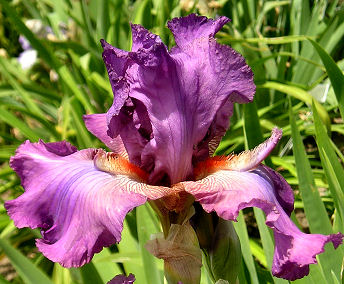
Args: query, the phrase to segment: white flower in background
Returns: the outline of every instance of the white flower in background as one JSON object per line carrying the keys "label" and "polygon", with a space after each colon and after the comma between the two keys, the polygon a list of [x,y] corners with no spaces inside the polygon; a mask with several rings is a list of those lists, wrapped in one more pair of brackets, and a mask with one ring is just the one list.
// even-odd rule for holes
{"label": "white flower in background", "polygon": [[[18,40],[23,50],[23,52],[19,54],[18,61],[24,71],[25,70],[30,69],[35,63],[37,59],[37,54],[38,54],[36,50],[32,48],[29,41],[22,35],[20,35]],[[26,26],[36,35],[40,38],[51,38],[55,37],[52,31],[51,27],[45,27],[42,22],[41,20],[34,19],[30,19],[25,22]]]}
{"label": "white flower in background", "polygon": [[18,61],[24,71],[30,68],[35,64],[37,57],[37,51],[33,49],[30,49],[26,50],[19,54]]}
{"label": "white flower in background", "polygon": [[29,42],[24,36],[20,35],[18,40],[23,50],[24,51],[20,53],[18,59],[17,59],[23,70],[26,70],[32,67],[36,61],[37,57],[37,51],[33,49]]}

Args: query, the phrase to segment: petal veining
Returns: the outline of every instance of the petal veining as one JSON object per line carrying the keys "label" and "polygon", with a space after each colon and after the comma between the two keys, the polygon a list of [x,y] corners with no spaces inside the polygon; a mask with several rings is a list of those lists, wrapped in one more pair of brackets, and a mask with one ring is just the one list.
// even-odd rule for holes
{"label": "petal veining", "polygon": [[278,143],[282,136],[282,129],[274,128],[271,133],[271,137],[256,147],[252,150],[245,151],[237,155],[232,154],[228,156],[217,156],[213,157],[201,162],[195,167],[194,171],[195,179],[198,180],[203,178],[214,172],[221,170],[247,171],[251,170],[260,165],[263,160],[268,156]]}
{"label": "petal veining", "polygon": [[222,16],[214,20],[208,18],[204,16],[198,16],[195,14],[191,14],[187,16],[179,18],[175,18],[168,22],[168,28],[170,29],[174,36],[176,44],[180,47],[185,47],[191,42],[197,39],[204,37],[210,38],[215,36],[215,35],[224,25],[230,21],[226,16]]}
{"label": "petal veining", "polygon": [[18,148],[16,155],[12,157],[10,165],[20,175],[25,192],[17,198],[5,203],[5,207],[17,227],[41,228],[43,238],[37,240],[37,246],[42,253],[54,262],[58,262],[65,267],[80,266],[90,261],[94,253],[98,252],[104,247],[120,241],[124,216],[135,207],[144,203],[147,199],[144,192],[148,192],[149,197],[154,199],[154,189],[150,190],[148,185],[138,182],[132,172],[126,173],[119,171],[107,172],[99,170],[95,165],[95,158],[106,156],[103,150],[89,149],[78,151],[66,142],[46,143],[42,142],[34,143],[27,141]]}
{"label": "petal veining", "polygon": [[[234,102],[245,103],[252,100],[255,89],[252,72],[241,56],[229,47],[218,44],[214,38],[215,33],[229,20],[225,16],[217,20],[212,20],[194,15],[183,18],[175,19],[168,24],[175,36],[177,45],[170,52],[159,38],[138,25],[132,25],[133,35],[133,48],[131,52],[125,53],[126,63],[120,66],[126,66],[116,73],[114,65],[122,61],[115,58],[123,56],[114,48],[111,52],[111,46],[103,42],[104,50],[104,59],[114,91],[114,103],[108,114],[108,124],[110,137],[120,135],[128,152],[130,161],[150,172],[150,183],[173,184],[192,177],[194,162],[201,159],[212,153],[228,126],[229,120]],[[117,90],[113,82],[117,82],[120,73],[121,81],[125,82],[125,97],[122,87]],[[186,43],[181,39],[187,38]]]}
{"label": "petal veining", "polygon": [[[228,220],[235,220],[240,210],[249,207],[257,207],[263,210],[266,215],[266,224],[274,230],[275,238],[275,252],[273,261],[272,272],[275,275],[290,280],[301,278],[309,273],[309,264],[316,263],[316,255],[324,251],[325,243],[332,242],[335,248],[342,243],[344,236],[340,233],[328,236],[317,234],[306,234],[300,231],[290,219],[284,208],[290,211],[290,195],[292,191],[287,183],[276,186],[277,180],[281,177],[271,176],[271,170],[261,166],[250,172],[242,172],[226,170],[220,170],[196,182],[183,182],[185,190],[194,196],[196,201],[199,201],[203,208],[208,212],[215,211],[222,218]],[[284,206],[280,204],[279,200],[284,201]]]}

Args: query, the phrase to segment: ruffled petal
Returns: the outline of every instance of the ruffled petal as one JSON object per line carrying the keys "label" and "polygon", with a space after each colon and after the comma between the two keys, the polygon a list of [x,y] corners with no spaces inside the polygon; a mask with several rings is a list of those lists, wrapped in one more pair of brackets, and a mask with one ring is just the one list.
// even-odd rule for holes
{"label": "ruffled petal", "polygon": [[[128,55],[128,52],[118,49],[105,42],[105,40],[100,40],[103,48],[103,54],[102,54],[104,62],[105,62],[113,92],[117,95],[114,98],[113,104],[109,111],[111,116],[119,114],[121,108],[125,102],[128,98],[129,92],[129,87],[127,83],[125,78],[127,69],[130,65],[131,61]],[[111,117],[107,116],[109,124]]]}
{"label": "ruffled petal", "polygon": [[118,136],[115,138],[111,138],[107,133],[107,124],[106,113],[102,114],[100,114],[84,115],[83,118],[86,126],[89,131],[101,141],[112,151],[122,156],[123,157],[128,158],[128,155],[121,138]]}
{"label": "ruffled petal", "polygon": [[232,154],[228,156],[218,156],[210,158],[204,161],[199,162],[196,166],[194,170],[195,179],[198,180],[203,178],[214,172],[215,172],[221,169],[240,171],[246,171],[251,170],[260,165],[263,160],[268,156],[278,143],[282,136],[282,130],[275,127],[272,131],[271,136],[265,141],[252,150],[244,151],[238,155]]}
{"label": "ruffled petal", "polygon": [[[25,193],[16,199],[5,202],[5,207],[17,227],[42,228],[42,239],[37,240],[36,245],[42,253],[54,262],[58,262],[65,267],[80,266],[90,261],[94,254],[100,251],[104,247],[120,241],[124,216],[135,207],[144,203],[147,199],[145,192],[152,198],[160,198],[164,193],[163,189],[156,189],[138,181],[145,178],[144,173],[118,155],[112,154],[106,154],[103,150],[89,149],[78,151],[67,142],[47,143],[31,143],[27,141],[19,147],[15,155],[11,160],[10,165],[21,177]],[[154,192],[159,192],[155,197]]]}
{"label": "ruffled petal", "polygon": [[170,29],[174,36],[176,44],[180,47],[187,47],[187,45],[195,40],[205,37],[209,38],[214,37],[217,32],[227,23],[231,20],[224,16],[219,17],[215,20],[206,18],[205,16],[198,16],[195,14],[191,14],[185,17],[175,18],[168,22],[168,28]]}
{"label": "ruffled petal", "polygon": [[[120,50],[112,46],[103,40],[101,40],[103,50],[103,59],[105,63],[114,95],[114,100],[112,105],[106,114],[107,126],[107,134],[112,138],[116,138],[120,135],[129,156],[130,161],[140,166],[141,164],[141,153],[144,147],[148,143],[152,131],[146,108],[145,108],[143,104],[129,97],[130,86],[127,73],[134,68],[132,59],[129,56],[129,52]],[[133,37],[138,39],[143,37],[144,31],[140,31],[137,25],[133,25]],[[138,40],[135,40],[133,45],[138,47]]]}
{"label": "ruffled petal", "polygon": [[135,276],[133,274],[129,274],[129,276],[122,275],[118,275],[116,276],[110,281],[106,284],[131,284],[135,282]]}
{"label": "ruffled petal", "polygon": [[277,277],[278,277],[293,281],[294,280],[299,279],[309,274],[309,264],[317,263],[316,256],[317,255],[324,252],[324,247],[326,243],[332,242],[336,249],[343,241],[344,235],[340,233],[330,235],[312,234],[305,234],[299,231],[295,231],[290,235],[286,235],[277,231],[274,232],[275,241],[274,260],[273,258],[272,273]]}
{"label": "ruffled petal", "polygon": [[162,43],[162,42],[159,36],[152,33],[140,25],[136,24],[131,24],[132,38],[132,52],[136,52],[137,51],[141,48],[146,49],[148,49],[156,44]]}
{"label": "ruffled petal", "polygon": [[[234,102],[245,103],[252,100],[255,89],[253,82],[253,74],[241,56],[229,47],[218,44],[212,36],[229,20],[224,18],[215,21],[193,15],[185,18],[174,19],[169,25],[175,35],[177,46],[169,52],[160,39],[139,26],[133,26],[133,50],[126,55],[125,73],[121,79],[125,80],[127,100],[122,100],[121,108],[115,91],[114,104],[117,108],[108,112],[109,132],[112,136],[120,134],[128,152],[131,161],[151,172],[150,183],[173,184],[192,177],[193,171],[193,163],[209,155],[227,128]],[[109,72],[109,77],[114,77],[112,64],[117,62],[108,56],[110,48],[106,45],[104,60]],[[180,39],[184,37],[188,39],[186,44]],[[115,48],[111,56],[118,53]],[[134,141],[129,137],[136,137]],[[122,91],[117,94],[121,97]]]}
{"label": "ruffled petal", "polygon": [[185,190],[194,196],[196,201],[200,202],[205,211],[209,212],[214,211],[222,218],[228,220],[235,220],[240,210],[249,207],[257,207],[263,210],[266,215],[266,224],[274,230],[275,236],[275,251],[272,269],[272,274],[289,280],[294,280],[302,277],[308,274],[309,270],[309,264],[316,263],[316,255],[324,251],[325,243],[332,242],[335,248],[342,243],[344,236],[339,233],[335,235],[326,236],[318,234],[305,234],[301,232],[289,218],[279,201],[282,199],[289,206],[291,188],[285,183],[276,187],[279,177],[277,179],[275,174],[271,174],[273,170],[260,166],[254,170],[249,172],[242,172],[226,170],[220,170],[196,182],[183,182]]}

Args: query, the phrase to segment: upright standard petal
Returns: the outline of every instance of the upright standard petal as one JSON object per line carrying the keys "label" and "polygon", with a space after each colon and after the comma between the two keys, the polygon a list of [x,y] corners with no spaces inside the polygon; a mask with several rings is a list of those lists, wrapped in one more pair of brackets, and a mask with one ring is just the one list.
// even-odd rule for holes
{"label": "upright standard petal", "polygon": [[275,129],[271,138],[252,151],[245,152],[241,155],[224,158],[211,159],[202,163],[195,169],[200,180],[193,182],[181,182],[187,192],[193,195],[207,212],[215,211],[220,217],[226,220],[235,220],[240,210],[249,207],[258,207],[266,213],[266,224],[274,230],[275,240],[275,251],[272,268],[273,275],[290,280],[301,278],[309,273],[309,264],[316,263],[316,255],[324,251],[325,243],[332,242],[335,248],[342,243],[344,235],[340,233],[333,235],[326,236],[318,234],[303,234],[289,218],[293,208],[293,193],[291,188],[279,174],[267,167],[259,164],[262,160],[269,153],[280,138],[280,131]]}
{"label": "upright standard petal", "polygon": [[146,178],[144,172],[116,154],[106,154],[103,150],[89,149],[78,151],[68,143],[64,142],[48,143],[31,143],[27,141],[19,147],[15,155],[11,160],[10,165],[21,177],[25,193],[16,199],[5,202],[5,207],[18,228],[26,227],[35,228],[40,227],[43,238],[36,241],[37,246],[42,253],[54,262],[58,262],[65,267],[80,266],[90,261],[94,254],[100,251],[104,247],[120,241],[124,217],[133,208],[142,204],[147,200],[145,193],[153,199],[161,197],[164,193],[163,189],[149,186],[139,182]]}
{"label": "upright standard petal", "polygon": [[[114,103],[117,109],[108,111],[109,133],[114,136],[120,134],[127,149],[131,161],[151,172],[150,182],[172,184],[192,177],[193,167],[193,162],[204,158],[212,152],[227,128],[232,109],[233,102],[245,103],[252,100],[255,89],[252,72],[240,55],[227,46],[218,44],[214,38],[215,33],[229,20],[224,17],[214,21],[206,18],[193,15],[187,17],[175,19],[168,24],[174,34],[177,45],[169,52],[160,38],[137,25],[132,25],[133,35],[133,49],[126,56],[125,73],[121,67],[121,80],[125,81],[126,89],[126,100],[122,100],[122,106],[117,102],[124,98],[122,88],[117,89],[113,84],[114,96]],[[112,78],[120,78],[112,72],[117,61],[109,57],[109,45],[104,45],[104,61],[107,67],[111,83],[117,81]],[[118,57],[119,51],[114,49],[111,56]],[[120,121],[121,125],[120,130],[117,124],[112,121]],[[134,136],[141,139],[128,139]]]}
{"label": "upright standard petal", "polygon": [[173,34],[175,39],[176,45],[182,48],[187,48],[190,43],[203,37],[212,38],[224,25],[230,21],[226,16],[222,16],[214,20],[208,18],[204,16],[198,16],[195,14],[191,14],[185,17],[175,18],[168,22],[168,27]]}

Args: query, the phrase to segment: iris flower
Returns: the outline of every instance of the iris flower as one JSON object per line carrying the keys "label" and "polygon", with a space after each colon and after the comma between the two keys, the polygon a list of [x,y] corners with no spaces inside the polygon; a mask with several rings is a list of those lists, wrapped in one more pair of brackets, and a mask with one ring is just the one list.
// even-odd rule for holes
{"label": "iris flower", "polygon": [[24,142],[17,150],[15,156],[11,158],[10,165],[20,176],[25,192],[17,198],[6,202],[5,207],[17,227],[41,228],[42,238],[36,241],[37,248],[49,259],[66,267],[79,267],[90,261],[94,254],[111,245],[120,241],[124,218],[129,211],[149,201],[161,212],[172,212],[175,216],[191,207],[193,202],[198,202],[206,212],[216,212],[222,219],[235,221],[239,211],[252,206],[262,209],[266,215],[266,224],[274,230],[275,248],[272,269],[273,275],[291,280],[304,277],[309,271],[309,264],[316,263],[316,255],[323,252],[326,243],[332,242],[335,247],[342,243],[343,235],[339,233],[334,235],[306,234],[300,231],[289,217],[293,209],[293,191],[281,175],[261,163],[274,148],[282,134],[281,129],[273,128],[271,137],[254,149],[235,155],[211,157],[228,127],[234,104],[252,102],[255,91],[252,72],[242,56],[228,46],[217,43],[213,36],[230,20],[224,16],[214,20],[192,14],[186,17],[173,19],[167,24],[174,36],[176,44],[170,51],[157,35],[151,33],[139,25],[132,25],[132,50],[128,52],[116,48],[102,40],[103,57],[114,94],[113,104],[107,113],[87,115],[84,118],[87,129],[101,140],[112,152],[106,152],[102,149],[78,149],[67,142],[39,143]]}

